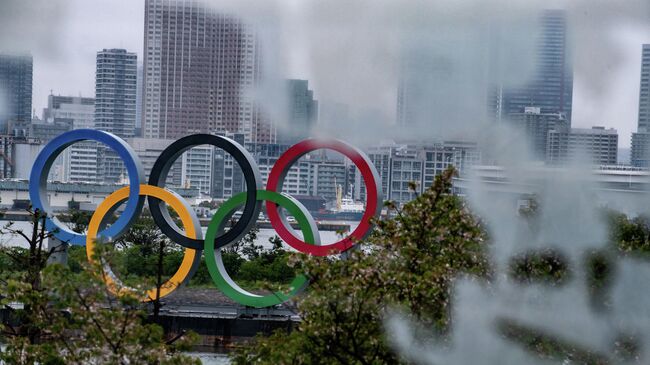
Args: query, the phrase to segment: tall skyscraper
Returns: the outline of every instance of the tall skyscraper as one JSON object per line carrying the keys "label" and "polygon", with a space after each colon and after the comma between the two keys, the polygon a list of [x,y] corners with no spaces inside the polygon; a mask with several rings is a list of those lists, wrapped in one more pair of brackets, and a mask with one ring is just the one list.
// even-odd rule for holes
{"label": "tall skyscraper", "polygon": [[[130,53],[123,49],[105,49],[97,53],[95,115],[95,127],[112,133],[123,138],[129,138],[134,137],[135,131],[137,62],[137,57],[135,53]],[[126,175],[123,164],[115,152],[100,145],[99,152],[100,179],[107,183],[117,183],[121,177]]]}
{"label": "tall skyscraper", "polygon": [[638,132],[650,132],[650,44],[646,44],[642,46],[642,62],[641,77],[639,103],[638,124]]}
{"label": "tall skyscraper", "polygon": [[32,85],[33,63],[32,56],[28,55],[21,56],[5,54],[0,54],[0,134],[7,134],[8,121],[27,122],[31,121],[32,111]]}
{"label": "tall skyscraper", "polygon": [[[43,110],[43,118],[46,122],[56,124],[61,120],[69,120],[72,124],[72,129],[95,128],[95,98],[63,96],[48,95],[48,107]],[[64,157],[64,172],[63,181],[82,182],[97,182],[98,177],[97,174],[98,144],[95,142],[88,141],[73,144],[65,150]]]}
{"label": "tall skyscraper", "polygon": [[641,76],[639,102],[638,123],[637,133],[632,133],[631,163],[633,166],[644,167],[650,167],[650,44],[644,44],[642,47],[642,57]]}
{"label": "tall skyscraper", "polygon": [[566,13],[562,10],[545,10],[541,16],[539,36],[536,40],[535,69],[529,80],[521,88],[511,89],[505,89],[498,87],[497,95],[494,99],[497,119],[507,118],[511,113],[522,113],[527,106],[540,107],[542,113],[563,113],[569,122],[571,121],[573,80],[572,64],[568,46]]}
{"label": "tall skyscraper", "polygon": [[192,133],[243,133],[247,142],[268,142],[275,139],[274,133],[264,119],[250,92],[260,80],[260,55],[258,38],[252,28],[233,16],[221,14],[195,0],[145,0],[143,110],[142,124],[144,138],[176,138]]}
{"label": "tall skyscraper", "polygon": [[318,119],[318,101],[314,99],[313,91],[309,89],[307,80],[296,80],[292,79],[287,81],[287,96],[288,100],[287,111],[287,123],[278,130],[278,143],[292,144],[302,139],[309,137],[311,131]]}

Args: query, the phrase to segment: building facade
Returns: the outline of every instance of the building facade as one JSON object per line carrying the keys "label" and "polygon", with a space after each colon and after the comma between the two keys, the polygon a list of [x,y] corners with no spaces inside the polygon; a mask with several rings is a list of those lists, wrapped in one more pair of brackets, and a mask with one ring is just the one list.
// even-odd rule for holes
{"label": "building facade", "polygon": [[317,122],[318,118],[318,101],[314,99],[313,91],[309,89],[308,81],[291,79],[287,81],[287,122],[278,126],[278,143],[288,144],[292,144],[306,138],[310,137],[311,131]]}
{"label": "building facade", "polygon": [[13,125],[28,123],[31,121],[32,111],[32,85],[33,61],[31,55],[16,55],[0,53],[0,178],[8,178],[13,176],[13,167],[11,162],[14,158],[12,145],[14,140],[12,131]]}
{"label": "building facade", "polygon": [[[96,79],[95,118],[95,128],[112,133],[122,138],[131,138],[135,136],[137,69],[137,55],[122,49],[105,49],[97,53]],[[105,183],[115,183],[127,175],[123,164],[115,152],[99,144],[98,153],[98,162],[100,169],[98,178]]]}
{"label": "building facade", "polygon": [[[72,120],[71,129],[94,129],[95,125],[95,110],[94,106],[95,102],[94,98],[48,95],[48,107],[43,110],[43,119],[49,123],[55,123],[60,120]],[[88,141],[75,143],[65,150],[64,154],[65,160],[65,177],[63,181],[68,182],[88,182],[93,183],[98,181],[98,143]]]}
{"label": "building facade", "polygon": [[207,7],[196,1],[188,0],[145,0],[144,58],[142,124],[144,138],[174,139],[192,133],[243,133],[247,141],[274,142],[276,133],[262,115],[251,94],[252,89],[257,85],[260,78],[260,49],[258,40],[252,27],[232,16],[218,13],[213,7]]}
{"label": "building facade", "polygon": [[568,122],[562,113],[544,113],[540,107],[525,107],[522,113],[513,113],[509,114],[508,123],[512,125],[514,129],[522,133],[527,143],[531,150],[533,159],[542,161],[546,158],[548,141],[548,132],[557,128],[568,128]]}
{"label": "building facade", "polygon": [[650,44],[646,44],[642,46],[642,63],[639,101],[638,126],[637,133],[633,133],[632,137],[631,152],[631,165],[639,167],[650,167]]}
{"label": "building facade", "polygon": [[572,112],[573,73],[571,57],[568,44],[567,23],[567,16],[564,10],[545,10],[540,17],[540,33],[536,40],[535,69],[529,80],[521,88],[505,89],[499,88],[497,97],[492,100],[498,104],[494,108],[497,112],[497,119],[501,120],[511,114],[524,112],[524,108],[530,106],[540,107],[542,113],[563,113],[570,124]]}
{"label": "building facade", "polygon": [[[416,195],[421,193],[433,184],[435,178],[452,165],[462,175],[470,167],[481,163],[482,156],[476,143],[464,141],[435,141],[433,142],[418,142],[404,143],[380,146],[372,148],[367,151],[369,158],[375,166],[380,176],[380,184],[384,198],[402,204],[414,199]],[[354,197],[361,200],[365,200],[365,187],[362,182],[362,178],[358,173],[355,177],[355,188]]]}
{"label": "building facade", "polygon": [[33,61],[32,56],[26,55],[22,56],[5,54],[0,53],[0,134],[7,134],[8,121],[26,122],[31,121],[32,113],[32,91]]}
{"label": "building facade", "polygon": [[585,162],[596,165],[616,165],[618,156],[618,135],[615,129],[606,129],[603,127],[592,127],[591,129],[583,128],[559,128],[548,132],[548,142],[546,162],[550,164],[564,164],[572,162]]}

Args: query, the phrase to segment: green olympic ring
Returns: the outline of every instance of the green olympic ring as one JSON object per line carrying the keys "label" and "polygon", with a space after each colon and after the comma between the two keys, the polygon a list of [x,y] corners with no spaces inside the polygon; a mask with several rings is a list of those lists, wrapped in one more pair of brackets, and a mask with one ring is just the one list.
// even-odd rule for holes
{"label": "green olympic ring", "polygon": [[[206,233],[204,250],[207,268],[215,284],[226,296],[243,305],[260,308],[272,306],[283,303],[301,292],[308,285],[308,279],[303,275],[296,276],[291,283],[289,293],[279,291],[263,296],[248,292],[235,283],[225,269],[221,253],[221,247],[215,251],[215,239],[224,229],[225,225],[234,212],[246,202],[247,193],[243,192],[234,196],[222,204],[211,220]],[[306,209],[295,199],[287,195],[276,192],[264,190],[257,190],[257,200],[264,201],[269,201],[285,208],[289,213],[295,217],[307,243],[316,245],[320,244],[320,238],[314,234],[317,230],[313,219],[305,214]]]}

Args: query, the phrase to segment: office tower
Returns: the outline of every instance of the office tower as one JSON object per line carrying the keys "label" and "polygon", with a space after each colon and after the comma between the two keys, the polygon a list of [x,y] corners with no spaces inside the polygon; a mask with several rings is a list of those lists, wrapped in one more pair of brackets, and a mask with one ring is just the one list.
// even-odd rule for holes
{"label": "office tower", "polygon": [[139,65],[137,69],[137,75],[136,98],[136,120],[135,125],[136,129],[135,136],[140,138],[142,135],[142,109],[143,87],[143,76],[144,70],[142,65]]}
{"label": "office tower", "polygon": [[4,54],[0,53],[0,134],[6,134],[9,121],[18,122],[27,122],[31,121],[32,111],[32,83],[33,63],[32,56],[28,55],[23,56]]}
{"label": "office tower", "polygon": [[543,161],[546,157],[547,141],[549,131],[561,127],[568,127],[568,123],[562,113],[543,113],[540,107],[524,107],[523,112],[519,113],[513,113],[509,114],[507,120],[515,130],[522,132],[533,154],[533,159]]}
{"label": "office tower", "polygon": [[[97,53],[95,115],[95,128],[110,132],[122,138],[129,138],[134,137],[135,131],[136,96],[137,72],[137,57],[135,53],[130,53],[123,49],[105,49]],[[98,152],[100,169],[99,174],[101,180],[106,183],[117,183],[127,176],[123,163],[114,151],[100,145]]]}
{"label": "office tower", "polygon": [[638,132],[650,132],[650,44],[646,44],[642,46],[642,65],[640,89],[638,121]]}
{"label": "office tower", "polygon": [[[43,119],[48,123],[56,124],[60,121],[65,120],[71,121],[71,129],[94,129],[95,125],[95,98],[48,95],[48,106],[43,111]],[[98,143],[89,141],[75,143],[66,149],[64,153],[64,176],[63,181],[78,182],[97,182],[97,175]]]}
{"label": "office tower", "polygon": [[12,136],[11,138],[13,126],[31,122],[32,110],[32,84],[33,62],[31,55],[13,55],[0,53],[0,178],[7,178],[13,177],[13,166],[11,161],[14,161],[13,146],[14,140]]}
{"label": "office tower", "polygon": [[539,35],[535,41],[535,65],[533,73],[521,88],[504,89],[500,85],[492,101],[497,104],[492,106],[498,120],[501,120],[511,114],[524,112],[524,108],[530,106],[540,107],[542,113],[563,113],[570,125],[572,109],[573,71],[567,36],[567,23],[565,10],[545,10],[541,16]]}
{"label": "office tower", "polygon": [[279,127],[278,134],[278,143],[292,144],[310,136],[312,128],[315,126],[318,118],[318,101],[314,99],[313,91],[309,89],[307,80],[298,80],[292,79],[287,81],[287,123]]}
{"label": "office tower", "polygon": [[597,165],[614,165],[617,163],[618,145],[618,135],[616,129],[605,129],[604,127],[580,128],[574,128],[560,127],[548,132],[548,142],[546,162],[550,164],[563,164],[569,162],[585,162]]}
{"label": "office tower", "polygon": [[219,13],[211,7],[207,7],[196,1],[186,0],[146,0],[145,5],[143,108],[143,137],[173,139],[193,133],[232,133],[243,134],[247,142],[267,142],[275,140],[275,133],[265,119],[253,99],[252,93],[260,78],[260,49],[258,39],[251,27],[233,16]]}
{"label": "office tower", "polygon": [[646,44],[642,46],[642,59],[641,76],[639,100],[638,125],[637,133],[632,133],[631,164],[638,167],[650,167],[650,44]]}

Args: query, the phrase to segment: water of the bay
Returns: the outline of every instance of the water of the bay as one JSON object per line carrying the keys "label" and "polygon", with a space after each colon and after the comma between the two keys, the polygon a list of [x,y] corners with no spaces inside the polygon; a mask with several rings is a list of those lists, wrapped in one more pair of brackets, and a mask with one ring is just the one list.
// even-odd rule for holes
{"label": "water of the bay", "polygon": [[[12,234],[6,233],[0,236],[0,246],[6,246],[27,247],[27,244],[23,238],[17,234]],[[255,244],[261,245],[265,248],[270,248],[271,246],[269,239],[277,234],[273,229],[264,228],[259,230]],[[340,238],[339,234],[335,231],[328,231],[322,230],[319,231],[321,242],[324,245],[333,243],[339,240]],[[26,232],[31,232],[31,222],[22,221],[12,222],[12,229],[16,230],[20,229]],[[356,228],[359,222],[341,222],[339,223],[350,225],[350,231]],[[4,227],[10,222],[6,221],[0,221],[0,228]],[[296,231],[297,235],[301,237],[302,236],[300,232]],[[204,236],[207,228],[203,227]]]}
{"label": "water of the bay", "polygon": [[190,355],[199,359],[200,359],[203,365],[226,365],[230,364],[228,356],[229,355],[217,353],[191,352]]}

